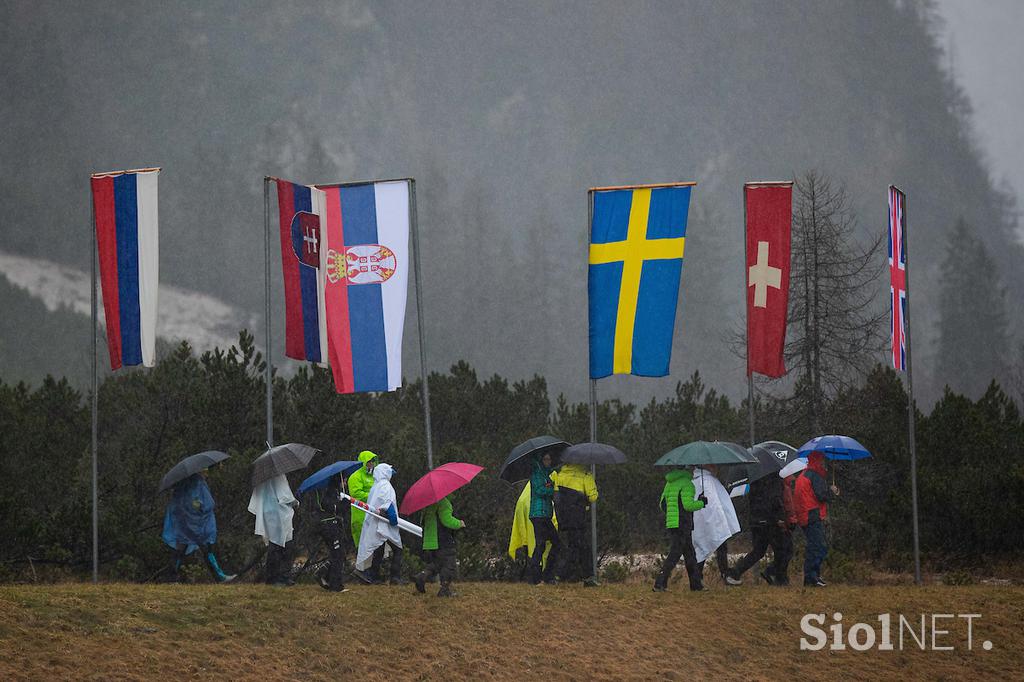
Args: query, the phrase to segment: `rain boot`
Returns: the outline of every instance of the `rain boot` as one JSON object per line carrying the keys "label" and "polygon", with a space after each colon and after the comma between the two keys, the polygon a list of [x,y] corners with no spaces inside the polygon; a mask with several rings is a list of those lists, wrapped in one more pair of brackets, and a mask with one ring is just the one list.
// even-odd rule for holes
{"label": "rain boot", "polygon": [[211,571],[220,583],[226,583],[230,582],[236,578],[236,574],[225,574],[221,568],[213,552],[211,551],[206,553],[206,560]]}

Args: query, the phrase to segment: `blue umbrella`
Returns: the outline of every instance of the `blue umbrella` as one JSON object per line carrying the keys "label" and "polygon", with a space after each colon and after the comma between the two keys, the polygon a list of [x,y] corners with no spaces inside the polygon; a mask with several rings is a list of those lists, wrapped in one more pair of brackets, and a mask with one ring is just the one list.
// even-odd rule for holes
{"label": "blue umbrella", "polygon": [[325,486],[331,477],[340,473],[347,473],[356,469],[363,464],[357,461],[338,461],[321,469],[303,481],[296,493],[302,494],[308,491]]}
{"label": "blue umbrella", "polygon": [[840,435],[824,435],[812,439],[803,445],[798,452],[798,457],[805,458],[813,451],[819,451],[825,454],[826,458],[830,460],[856,460],[870,457],[871,453],[862,445],[853,438]]}

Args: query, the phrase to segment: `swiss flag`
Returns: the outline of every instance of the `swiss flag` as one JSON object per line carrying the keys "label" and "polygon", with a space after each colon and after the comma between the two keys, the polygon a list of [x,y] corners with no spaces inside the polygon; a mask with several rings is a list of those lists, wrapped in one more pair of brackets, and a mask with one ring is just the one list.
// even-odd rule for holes
{"label": "swiss flag", "polygon": [[783,352],[784,348],[788,305],[790,265],[792,209],[792,182],[777,183],[747,183],[744,188],[746,229],[747,314],[747,376],[755,372],[771,377],[782,377],[785,373]]}

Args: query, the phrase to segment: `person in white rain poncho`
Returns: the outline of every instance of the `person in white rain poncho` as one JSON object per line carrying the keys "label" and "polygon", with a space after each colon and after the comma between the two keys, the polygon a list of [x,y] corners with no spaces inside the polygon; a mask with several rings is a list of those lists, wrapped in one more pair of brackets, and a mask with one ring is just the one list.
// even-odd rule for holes
{"label": "person in white rain poncho", "polygon": [[740,531],[740,526],[731,498],[723,485],[716,476],[717,468],[713,465],[706,465],[704,469],[697,467],[693,470],[693,482],[697,496],[703,495],[706,500],[704,508],[693,513],[694,528],[692,538],[695,555],[698,565],[698,574],[702,574],[704,562],[712,553],[716,553],[720,572],[725,576],[725,572],[728,568],[728,556],[724,546],[728,539]]}
{"label": "person in white rain poncho", "polygon": [[383,520],[367,513],[364,518],[355,566],[357,574],[363,581],[373,581],[364,572],[374,564],[378,564],[382,558],[385,545],[389,545],[391,550],[390,578],[393,585],[401,582],[402,544],[398,526],[397,496],[390,480],[394,471],[390,464],[378,463],[373,470],[374,484],[370,490],[367,501],[369,508],[388,520]]}
{"label": "person in white rain poncho", "polygon": [[293,523],[294,509],[299,504],[290,489],[287,479],[284,475],[279,475],[257,486],[253,491],[247,510],[255,516],[255,534],[261,536],[268,545],[265,580],[268,584],[281,585],[291,585],[295,582],[287,574],[287,555],[286,546],[293,536]]}

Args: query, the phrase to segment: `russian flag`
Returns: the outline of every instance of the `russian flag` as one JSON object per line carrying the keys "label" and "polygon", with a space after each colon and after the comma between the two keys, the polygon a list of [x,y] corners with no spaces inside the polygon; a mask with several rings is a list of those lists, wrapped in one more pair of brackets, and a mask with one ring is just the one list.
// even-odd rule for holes
{"label": "russian flag", "polygon": [[409,269],[409,203],[410,189],[408,180],[309,187],[278,180],[280,226],[286,307],[286,355],[296,359],[325,363],[331,367],[337,393],[395,390],[402,384],[401,357]]}
{"label": "russian flag", "polygon": [[151,368],[155,362],[155,350],[159,271],[158,231],[158,168],[97,174],[91,176],[94,215],[109,354],[112,369],[140,364]]}

